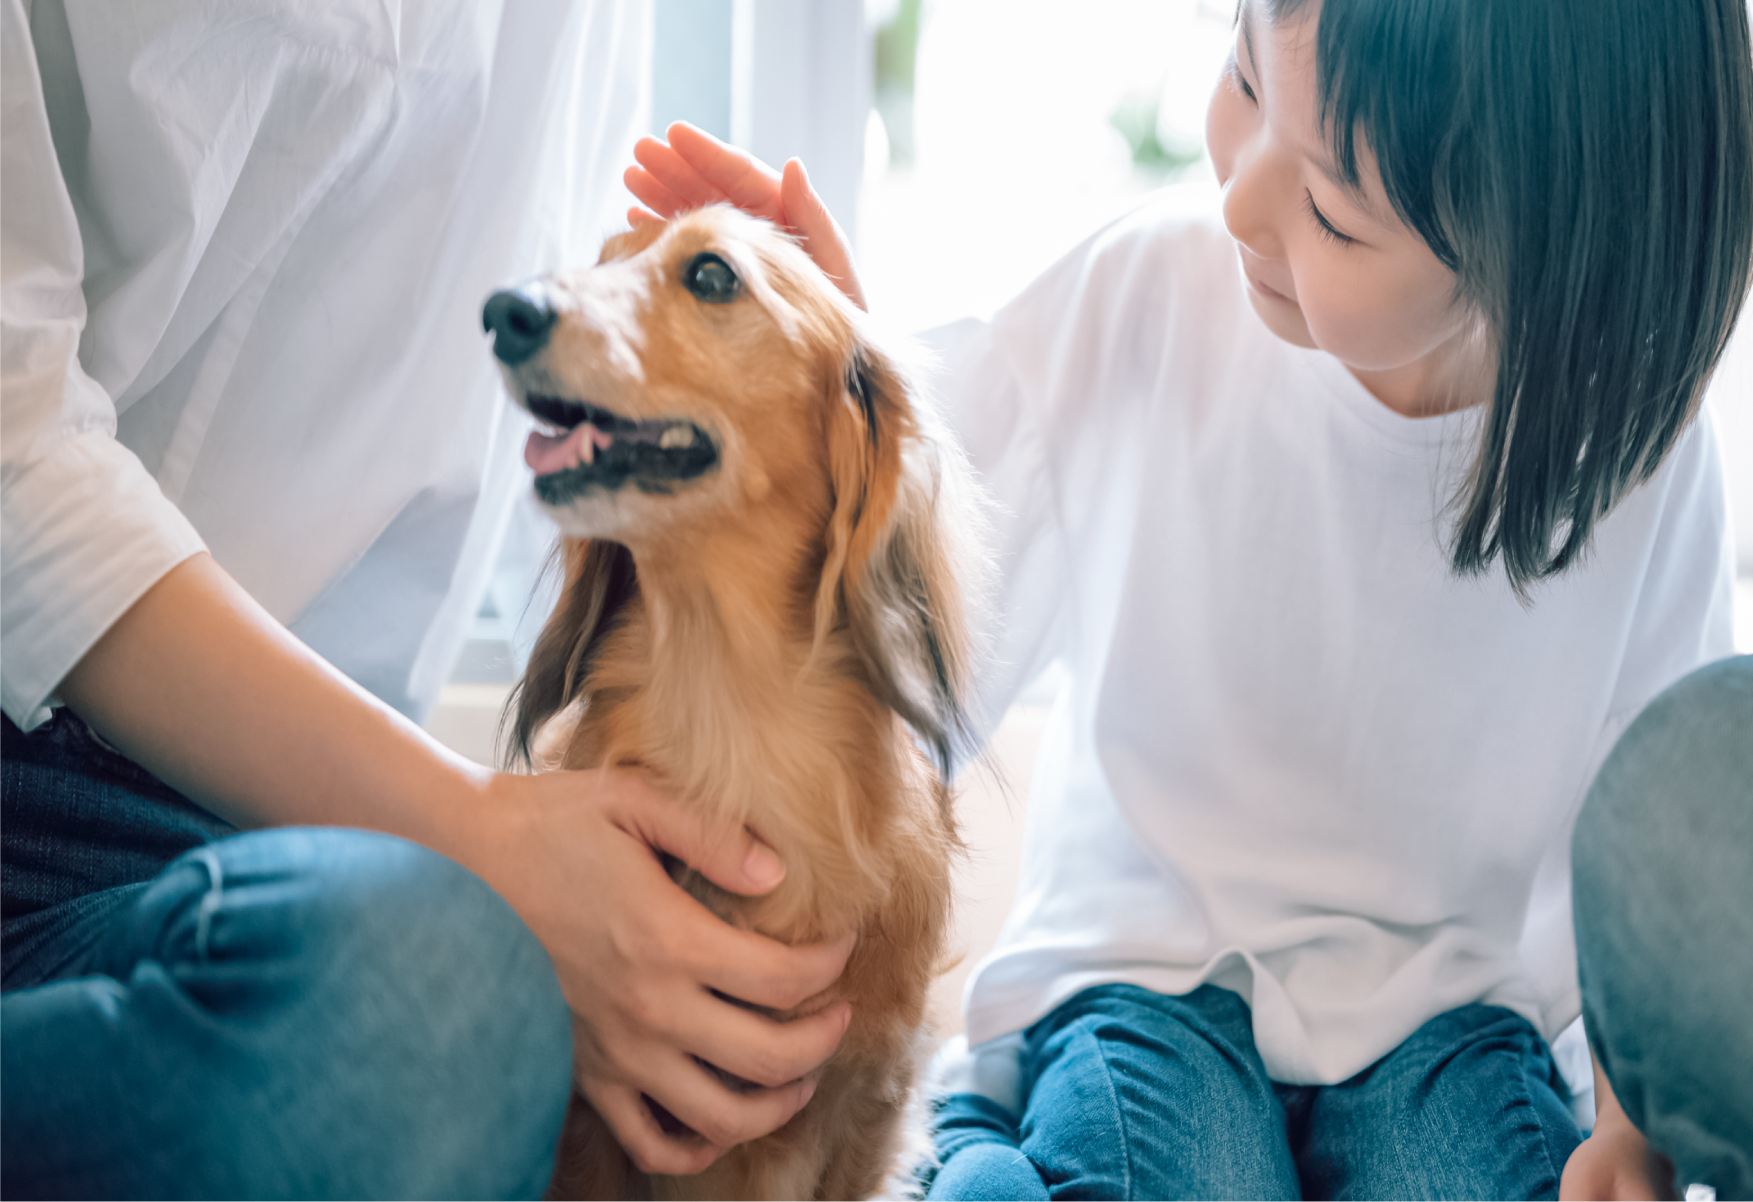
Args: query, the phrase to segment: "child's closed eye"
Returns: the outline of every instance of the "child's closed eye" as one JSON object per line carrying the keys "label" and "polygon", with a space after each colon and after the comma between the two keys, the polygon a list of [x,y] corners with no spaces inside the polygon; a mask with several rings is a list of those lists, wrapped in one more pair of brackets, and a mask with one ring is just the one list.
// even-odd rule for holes
{"label": "child's closed eye", "polygon": [[1315,202],[1312,193],[1305,191],[1305,207],[1313,220],[1317,225],[1323,238],[1342,245],[1352,245],[1356,240],[1334,227],[1322,213]]}
{"label": "child's closed eye", "polygon": [[1232,53],[1227,63],[1227,73],[1233,85],[1252,103],[1258,103],[1255,93],[1242,73],[1238,57]]}

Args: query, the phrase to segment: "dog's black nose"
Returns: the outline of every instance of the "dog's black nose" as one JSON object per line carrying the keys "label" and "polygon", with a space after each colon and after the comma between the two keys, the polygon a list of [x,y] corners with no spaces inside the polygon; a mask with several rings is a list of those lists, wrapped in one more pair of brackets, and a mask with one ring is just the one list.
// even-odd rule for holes
{"label": "dog's black nose", "polygon": [[541,350],[558,315],[540,284],[533,283],[493,293],[486,302],[482,313],[483,329],[494,334],[493,349],[495,356],[508,366],[517,366]]}

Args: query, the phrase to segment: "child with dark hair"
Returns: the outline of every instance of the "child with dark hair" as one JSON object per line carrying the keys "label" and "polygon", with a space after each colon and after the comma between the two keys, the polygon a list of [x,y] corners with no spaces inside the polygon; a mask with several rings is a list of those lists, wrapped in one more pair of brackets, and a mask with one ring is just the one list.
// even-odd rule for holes
{"label": "child with dark hair", "polygon": [[[1242,0],[1235,49],[1209,106],[1208,145],[1223,191],[1221,225],[1166,194],[1097,234],[990,320],[939,333],[950,414],[998,501],[1003,631],[987,691],[991,716],[1054,659],[1071,671],[1033,786],[1021,885],[1003,936],[967,987],[967,1041],[940,1055],[935,1197],[1541,1197],[1653,1191],[1651,1150],[1727,1195],[1750,1189],[1747,1087],[1716,1066],[1753,1064],[1746,1023],[1659,1032],[1661,989],[1705,995],[1675,1016],[1731,1013],[1753,990],[1731,927],[1695,931],[1685,956],[1647,946],[1616,913],[1730,914],[1678,902],[1686,814],[1735,808],[1727,739],[1700,739],[1697,763],[1633,751],[1614,757],[1583,834],[1587,1007],[1602,1066],[1593,1136],[1583,1141],[1551,1043],[1583,1010],[1571,907],[1570,838],[1589,781],[1640,710],[1691,670],[1729,654],[1733,563],[1705,388],[1744,304],[1753,257],[1753,73],[1744,0],[1431,0]],[[788,224],[857,300],[851,256],[796,162],[779,175],[683,126],[642,145],[628,184],[658,214],[725,199]],[[1716,683],[1668,695],[1648,748],[1674,727],[1713,730],[1732,687]],[[1716,888],[1746,890],[1753,831],[1732,813],[1714,853]],[[1656,873],[1615,876],[1651,825],[1669,832]],[[1664,1078],[1693,1082],[1682,1122]]]}

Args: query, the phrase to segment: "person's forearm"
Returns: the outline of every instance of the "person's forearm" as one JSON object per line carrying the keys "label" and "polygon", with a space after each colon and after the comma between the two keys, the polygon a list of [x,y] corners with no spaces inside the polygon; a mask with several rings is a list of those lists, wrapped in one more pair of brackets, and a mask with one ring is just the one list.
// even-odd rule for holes
{"label": "person's forearm", "polygon": [[185,561],[158,582],[86,654],[58,688],[59,697],[110,743],[180,791],[240,827],[294,824],[358,826],[382,830],[454,855],[455,822],[491,774],[444,749],[412,723],[362,690],[291,635],[205,553]]}

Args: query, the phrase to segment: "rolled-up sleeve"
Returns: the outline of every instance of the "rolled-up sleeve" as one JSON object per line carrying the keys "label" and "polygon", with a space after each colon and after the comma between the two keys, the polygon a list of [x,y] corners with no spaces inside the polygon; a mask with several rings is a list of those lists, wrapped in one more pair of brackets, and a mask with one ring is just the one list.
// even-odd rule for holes
{"label": "rolled-up sleeve", "polygon": [[3,0],[3,70],[0,74],[0,423],[0,708],[21,727],[36,725],[53,690],[108,628],[167,571],[204,548],[203,540],[134,454],[115,440],[117,417],[113,399],[83,370],[77,353],[86,317],[80,232],[52,141],[29,25],[20,0]]}

